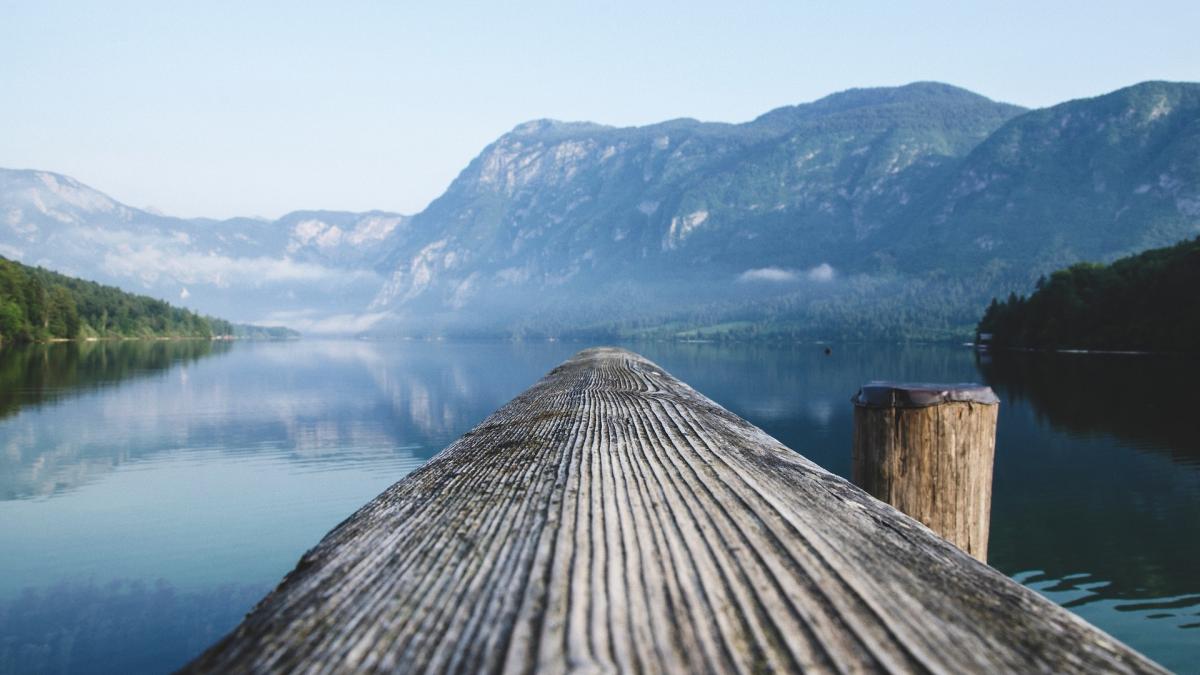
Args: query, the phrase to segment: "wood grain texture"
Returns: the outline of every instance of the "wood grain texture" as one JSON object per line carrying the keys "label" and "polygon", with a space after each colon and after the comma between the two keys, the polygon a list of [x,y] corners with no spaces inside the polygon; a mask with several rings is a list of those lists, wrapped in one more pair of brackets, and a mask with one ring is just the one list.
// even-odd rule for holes
{"label": "wood grain texture", "polygon": [[986,561],[989,532],[995,438],[999,405],[957,401],[948,401],[920,407],[855,404],[852,455],[852,480],[868,493],[914,518],[980,561]]}
{"label": "wood grain texture", "polygon": [[1078,618],[966,555],[920,524],[805,459],[632,352],[607,348],[582,351],[330,532],[236,630],[184,669],[190,672],[666,672],[673,673],[844,672],[1165,672]]}

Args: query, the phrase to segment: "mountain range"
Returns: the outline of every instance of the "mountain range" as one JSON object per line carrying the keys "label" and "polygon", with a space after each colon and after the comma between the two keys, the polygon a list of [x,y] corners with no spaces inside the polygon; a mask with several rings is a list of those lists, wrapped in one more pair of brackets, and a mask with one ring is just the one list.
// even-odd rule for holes
{"label": "mountain range", "polygon": [[239,321],[281,322],[306,331],[422,335],[784,336],[817,338],[948,337],[968,334],[991,297],[1026,290],[1043,274],[1081,260],[1103,262],[1200,233],[1200,84],[1147,82],[1094,98],[1029,111],[938,82],[853,90],[775,110],[740,125],[679,119],[632,129],[544,120],[522,124],[486,147],[427,209],[415,215],[302,211],[275,220],[171,218],[126,206],[69,178],[43,171],[0,171],[0,255],[147,293]]}
{"label": "mountain range", "polygon": [[0,255],[29,264],[151,295],[214,315],[235,316],[244,321],[269,324],[291,323],[312,331],[353,332],[367,327],[372,321],[361,312],[381,286],[384,278],[376,271],[381,253],[409,222],[408,217],[386,212],[351,213],[324,211],[296,211],[275,220],[239,218],[224,220],[175,218],[128,206],[71,178],[46,171],[0,170]]}

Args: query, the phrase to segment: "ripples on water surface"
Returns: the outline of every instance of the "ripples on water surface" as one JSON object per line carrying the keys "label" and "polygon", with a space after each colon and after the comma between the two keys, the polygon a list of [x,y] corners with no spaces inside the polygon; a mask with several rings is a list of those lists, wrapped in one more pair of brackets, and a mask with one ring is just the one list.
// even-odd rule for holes
{"label": "ripples on water surface", "polygon": [[[302,342],[234,344],[179,342],[84,344],[0,351],[0,672],[161,672],[179,666],[225,632],[328,530],[584,345],[557,343]],[[786,347],[648,344],[635,348],[688,383],[837,474],[848,475],[852,414],[848,398],[866,380],[987,381],[1001,396],[990,563],[1175,670],[1195,670],[1200,656],[1200,424],[1193,387],[1200,372],[1195,361],[1124,356],[1016,355],[978,362],[969,350],[949,347],[836,346],[831,357],[815,346]]]}

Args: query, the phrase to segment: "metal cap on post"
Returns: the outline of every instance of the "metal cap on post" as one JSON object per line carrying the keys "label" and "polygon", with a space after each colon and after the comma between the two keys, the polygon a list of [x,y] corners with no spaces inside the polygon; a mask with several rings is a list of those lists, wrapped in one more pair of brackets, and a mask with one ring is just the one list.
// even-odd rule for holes
{"label": "metal cap on post", "polygon": [[918,520],[972,556],[986,563],[995,439],[999,400],[989,387],[977,384],[949,384],[870,382],[851,399],[855,406],[852,481],[874,496]]}

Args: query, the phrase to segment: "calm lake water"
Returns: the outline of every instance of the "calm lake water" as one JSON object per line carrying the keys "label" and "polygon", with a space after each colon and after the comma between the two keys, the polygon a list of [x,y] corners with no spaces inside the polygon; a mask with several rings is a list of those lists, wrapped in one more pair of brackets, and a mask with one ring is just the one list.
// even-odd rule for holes
{"label": "calm lake water", "polygon": [[[0,351],[0,672],[165,672],[181,665],[227,631],[323,534],[384,488],[405,475],[584,345],[559,343],[301,342],[277,343],[135,342],[50,346]],[[1200,671],[1200,362],[1143,356],[1011,355],[980,361],[966,348],[923,346],[835,346],[830,357],[819,346],[724,346],[705,344],[640,344],[633,347],[675,375],[836,474],[849,475],[853,393],[868,380],[986,381],[1001,397],[989,563],[1178,672]]]}

